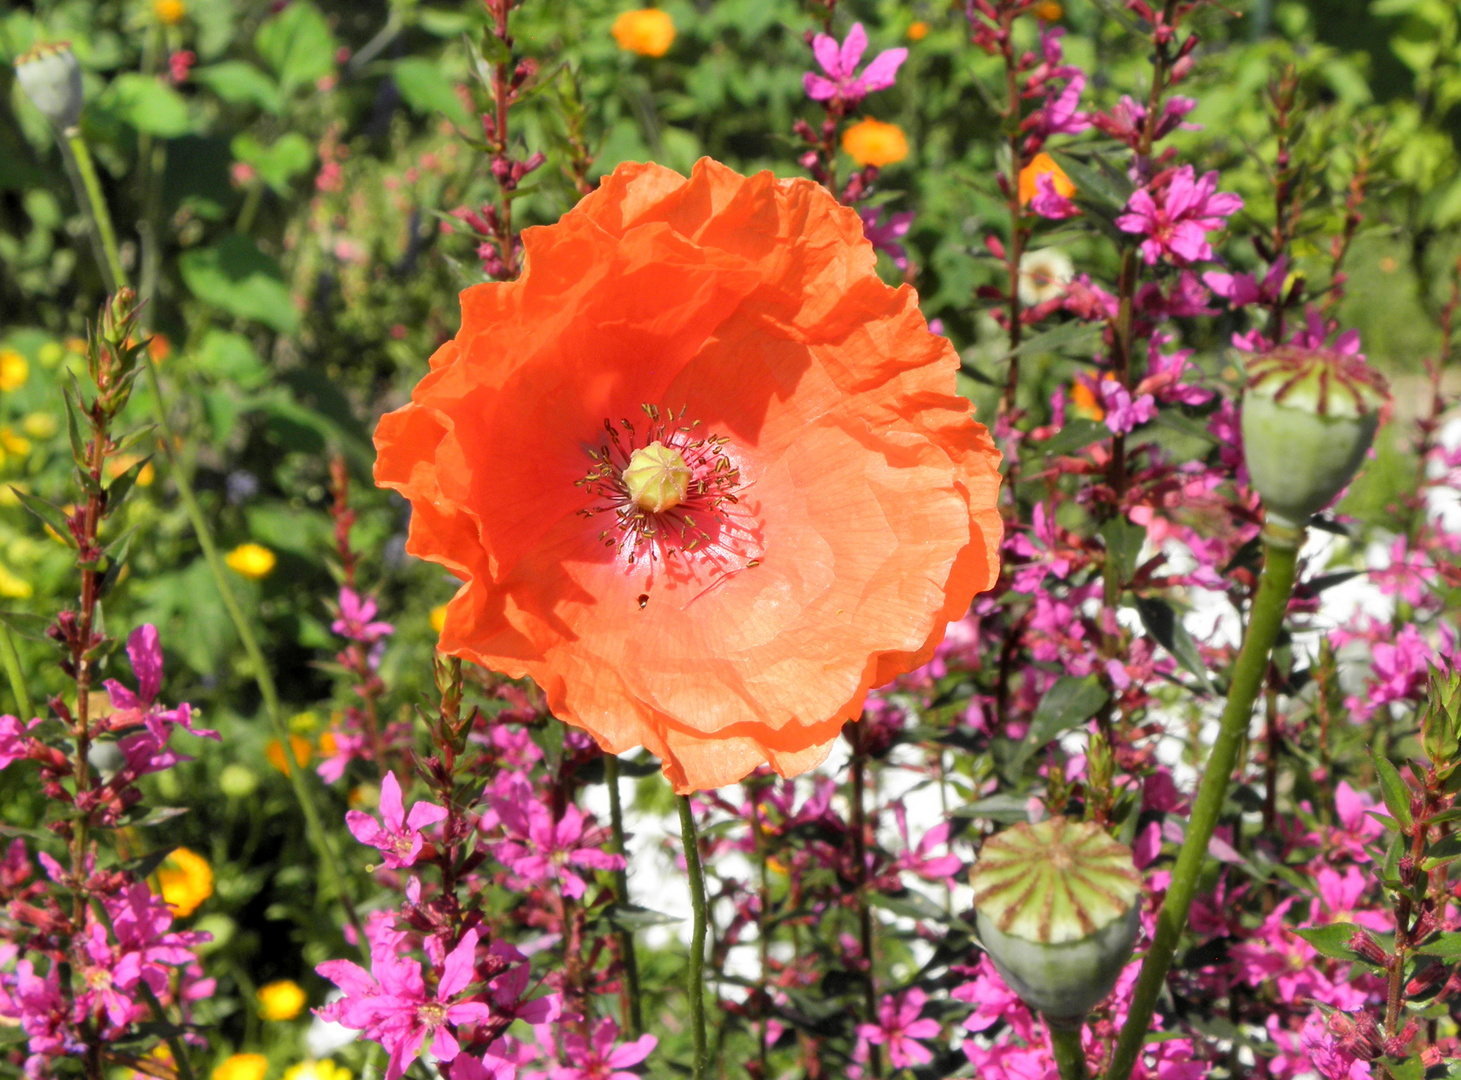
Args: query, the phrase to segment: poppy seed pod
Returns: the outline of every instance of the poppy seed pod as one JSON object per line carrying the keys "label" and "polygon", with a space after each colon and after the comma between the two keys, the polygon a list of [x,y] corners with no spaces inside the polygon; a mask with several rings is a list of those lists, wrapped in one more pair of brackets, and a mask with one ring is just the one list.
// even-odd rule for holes
{"label": "poppy seed pod", "polygon": [[81,69],[67,42],[36,46],[15,61],[17,79],[29,99],[48,120],[63,130],[75,126],[81,114],[83,99]]}
{"label": "poppy seed pod", "polygon": [[1003,979],[1030,1006],[1056,1021],[1080,1018],[1109,994],[1133,950],[1139,924],[1141,881],[1128,847],[1109,837],[1098,825],[1055,817],[1033,825],[1021,823],[986,841],[971,874],[980,940]]}
{"label": "poppy seed pod", "polygon": [[1308,348],[1289,344],[1257,357],[1248,365],[1249,379],[1244,392],[1242,418],[1245,460],[1253,487],[1262,498],[1270,525],[1297,535],[1312,515],[1326,506],[1351,482],[1372,442],[1383,406],[1390,400],[1386,381],[1356,353],[1330,348]]}

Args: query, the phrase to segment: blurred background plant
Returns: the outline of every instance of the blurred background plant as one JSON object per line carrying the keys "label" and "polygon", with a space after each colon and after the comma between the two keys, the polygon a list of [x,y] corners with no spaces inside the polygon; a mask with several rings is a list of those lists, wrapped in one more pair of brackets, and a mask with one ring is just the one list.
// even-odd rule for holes
{"label": "blurred background plant", "polygon": [[[342,749],[340,739],[372,731],[409,748],[415,705],[437,708],[431,648],[453,580],[404,555],[405,504],[370,485],[374,421],[403,402],[434,349],[456,331],[460,287],[513,270],[513,232],[555,219],[618,162],[652,159],[684,172],[703,154],[741,170],[797,175],[825,117],[804,89],[809,32],[866,25],[871,50],[908,49],[896,81],[835,118],[846,130],[812,155],[845,179],[874,164],[864,219],[891,215],[879,267],[889,282],[910,281],[965,360],[961,386],[991,423],[999,410],[1010,337],[975,295],[1007,277],[983,239],[1008,228],[1008,202],[990,178],[1012,170],[1001,118],[1002,60],[971,46],[964,4],[913,0],[666,0],[648,15],[611,0],[527,0],[511,10],[511,42],[492,47],[492,5],[473,0],[30,0],[0,13],[0,53],[12,63],[41,43],[70,42],[86,102],[77,122],[116,230],[118,260],[144,301],[141,315],[166,391],[176,465],[146,464],[119,519],[141,537],[106,617],[117,626],[156,624],[167,656],[167,699],[192,701],[224,739],[147,782],[155,800],[190,811],[167,822],[166,844],[178,846],[159,885],[181,918],[213,936],[201,949],[219,992],[207,1005],[225,1080],[256,1080],[343,1045],[303,1007],[325,1000],[315,964],[351,953],[285,771],[299,766],[330,822],[374,805],[385,764]],[[1227,271],[1263,273],[1283,249],[1280,291],[1303,279],[1317,308],[1360,333],[1369,359],[1395,384],[1396,418],[1341,510],[1358,522],[1345,553],[1359,561],[1373,538],[1387,544],[1441,431],[1432,388],[1455,393],[1455,370],[1423,366],[1449,350],[1461,232],[1461,17],[1448,0],[1254,0],[1238,18],[1206,5],[1187,18],[1202,40],[1184,90],[1198,103],[1168,143],[1245,200],[1232,229],[1261,241],[1226,246]],[[72,459],[59,402],[68,377],[85,368],[85,327],[112,286],[62,123],[41,113],[9,62],[0,73],[0,592],[36,702],[65,690],[27,616],[52,616],[72,590],[73,555],[22,510],[16,491],[67,502]],[[1048,0],[1035,15],[1062,30],[1065,60],[1091,74],[1085,101],[1107,108],[1150,83],[1149,47],[1123,6]],[[269,726],[255,671],[178,497],[175,468],[194,486],[277,685],[289,738]],[[1037,412],[1062,388],[1095,422],[1097,398],[1079,382],[1093,338],[1069,333],[1024,350],[1015,407]],[[739,1059],[764,1062],[768,1042],[795,1060],[836,1024],[784,970],[798,1034],[750,1008],[721,1030]],[[1179,322],[1193,364],[1219,382],[1235,382],[1237,313]],[[1044,232],[1061,251],[1046,276],[1116,280],[1119,254],[1093,231]],[[846,829],[769,794],[746,813],[802,850]],[[44,809],[29,776],[0,771],[0,822],[33,829]],[[370,640],[338,630],[344,585],[375,603],[394,631]],[[530,693],[508,706],[491,679],[472,690],[486,708],[530,715],[535,740],[571,758]],[[514,82],[510,127],[482,127],[494,107],[472,71],[505,63]],[[1024,798],[1041,760],[1033,748],[995,756]],[[971,686],[956,679],[921,698],[939,719],[967,702]],[[655,990],[650,1025],[679,1057],[684,1039]],[[1303,775],[1358,745],[1358,736],[1287,762]],[[995,767],[971,755],[960,790],[975,803]],[[763,906],[786,867],[757,840]],[[910,928],[941,913],[896,895],[883,901]],[[880,962],[906,982],[924,960],[899,943]],[[152,387],[139,383],[123,421],[132,427],[153,417]],[[659,987],[676,966],[673,942],[642,958]],[[842,973],[821,988],[828,1000],[862,1000],[858,981]],[[646,781],[637,792],[642,814],[666,812],[663,790]],[[346,853],[356,898],[369,896],[363,856]],[[1166,445],[1190,450],[1193,424],[1172,423]],[[1009,820],[1017,801],[960,820]],[[1021,48],[1036,47],[1033,17],[1021,23]],[[603,785],[594,771],[554,790]],[[1070,505],[1061,526],[1089,526]]]}

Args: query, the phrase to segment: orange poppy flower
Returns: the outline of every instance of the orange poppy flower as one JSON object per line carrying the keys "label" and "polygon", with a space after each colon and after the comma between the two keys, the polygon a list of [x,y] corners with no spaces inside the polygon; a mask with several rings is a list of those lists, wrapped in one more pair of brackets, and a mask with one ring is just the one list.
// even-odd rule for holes
{"label": "orange poppy flower", "polygon": [[785,777],[819,765],[845,722],[858,716],[868,690],[927,661],[946,629],[998,575],[997,450],[954,389],[958,361],[950,342],[929,332],[912,289],[882,284],[859,217],[811,181],[742,175],[703,159],[688,179],[656,164],[622,164],[557,224],[525,231],[526,270],[520,280],[466,289],[460,333],[437,351],[410,404],[384,417],[376,433],[376,481],[413,502],[407,551],[451,569],[464,583],[446,609],[440,649],[542,686],[553,713],[616,753],[641,743],[663,759],[665,773],[680,793],[732,783],[765,761]]}

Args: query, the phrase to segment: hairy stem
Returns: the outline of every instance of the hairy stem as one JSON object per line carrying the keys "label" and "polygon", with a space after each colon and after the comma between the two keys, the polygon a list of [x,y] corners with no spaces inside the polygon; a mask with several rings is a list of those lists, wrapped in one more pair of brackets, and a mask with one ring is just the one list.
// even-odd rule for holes
{"label": "hairy stem", "polygon": [[1053,1021],[1046,1017],[1051,1043],[1051,1048],[1061,1080],[1087,1080],[1089,1076],[1085,1054],[1080,1037],[1085,1020],[1078,1021],[1073,1024]]}
{"label": "hairy stem", "polygon": [[678,796],[677,800],[683,844],[690,886],[693,921],[688,967],[687,986],[693,1042],[692,1080],[705,1080],[709,1063],[708,1059],[704,1002],[704,956],[707,928],[707,909],[703,873],[699,852],[697,832],[689,796]]}
{"label": "hairy stem", "polygon": [[1105,1080],[1128,1080],[1146,1036],[1153,1012],[1186,922],[1205,858],[1252,715],[1254,704],[1263,685],[1270,655],[1284,618],[1294,582],[1298,551],[1304,535],[1282,534],[1271,526],[1265,529],[1265,563],[1240,652],[1235,665],[1219,733],[1206,763],[1183,843],[1172,873],[1172,880],[1158,918],[1152,944],[1143,962],[1128,1016],[1116,1047]]}

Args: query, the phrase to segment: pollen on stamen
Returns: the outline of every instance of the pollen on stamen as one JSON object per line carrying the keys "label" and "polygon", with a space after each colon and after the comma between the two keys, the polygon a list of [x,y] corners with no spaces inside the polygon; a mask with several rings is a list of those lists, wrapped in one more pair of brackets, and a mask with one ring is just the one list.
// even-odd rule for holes
{"label": "pollen on stamen", "polygon": [[758,563],[762,554],[758,525],[741,505],[737,493],[742,486],[740,470],[730,451],[730,438],[702,432],[699,419],[686,421],[687,406],[676,409],[648,404],[640,406],[649,423],[604,419],[605,442],[584,449],[592,465],[576,485],[589,491],[596,501],[578,512],[586,516],[612,514],[613,526],[598,533],[597,540],[614,550],[632,566],[646,561],[651,572],[656,564],[671,565],[688,556],[719,571],[722,577]]}

